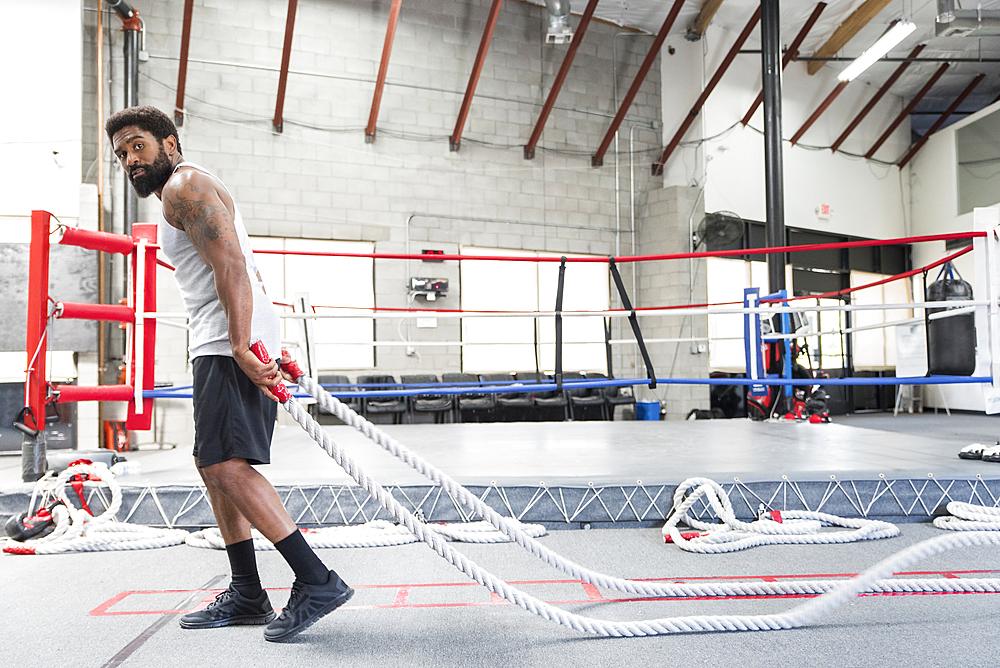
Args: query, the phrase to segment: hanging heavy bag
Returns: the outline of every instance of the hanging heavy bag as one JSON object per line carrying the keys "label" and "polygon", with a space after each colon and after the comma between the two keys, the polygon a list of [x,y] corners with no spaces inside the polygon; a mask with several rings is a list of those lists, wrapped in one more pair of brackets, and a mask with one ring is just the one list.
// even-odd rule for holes
{"label": "hanging heavy bag", "polygon": [[[926,308],[928,319],[926,325],[927,337],[928,371],[930,375],[943,375],[972,376],[976,367],[976,335],[973,313],[937,319],[929,319],[931,314],[962,307],[958,305],[947,308]],[[972,300],[973,294],[971,285],[963,280],[950,261],[942,267],[936,280],[927,286],[926,297],[928,301],[963,301]]]}

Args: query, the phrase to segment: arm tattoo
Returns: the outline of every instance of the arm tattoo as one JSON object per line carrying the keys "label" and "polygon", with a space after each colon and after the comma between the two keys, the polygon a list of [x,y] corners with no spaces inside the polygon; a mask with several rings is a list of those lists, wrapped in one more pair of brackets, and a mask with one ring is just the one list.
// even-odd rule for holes
{"label": "arm tattoo", "polygon": [[164,200],[165,213],[169,219],[181,225],[196,248],[201,252],[205,252],[209,243],[222,239],[227,246],[232,246],[234,241],[232,236],[226,234],[227,222],[231,225],[229,211],[223,206],[205,201],[201,195],[200,190],[195,184],[186,183]]}

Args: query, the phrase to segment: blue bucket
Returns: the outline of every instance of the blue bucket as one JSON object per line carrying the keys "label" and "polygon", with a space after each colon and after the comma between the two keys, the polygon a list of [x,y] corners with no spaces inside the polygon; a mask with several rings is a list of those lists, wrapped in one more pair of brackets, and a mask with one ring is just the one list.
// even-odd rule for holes
{"label": "blue bucket", "polygon": [[658,421],[660,418],[660,402],[636,402],[636,419],[639,420]]}

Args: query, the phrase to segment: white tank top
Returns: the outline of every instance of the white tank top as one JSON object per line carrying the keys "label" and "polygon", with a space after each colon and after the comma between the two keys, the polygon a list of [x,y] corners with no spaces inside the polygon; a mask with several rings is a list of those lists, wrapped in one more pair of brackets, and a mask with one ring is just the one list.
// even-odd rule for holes
{"label": "white tank top", "polygon": [[[189,348],[190,359],[207,355],[233,356],[228,334],[228,321],[216,291],[214,272],[201,258],[185,232],[170,225],[163,216],[161,204],[161,219],[159,226],[160,247],[176,270],[174,274],[185,308],[188,313],[190,337]],[[253,293],[253,307],[251,325],[251,343],[261,340],[273,360],[280,354],[280,321],[271,301],[264,292],[262,281],[258,279],[258,273],[241,215],[233,199],[235,227]],[[182,162],[174,168],[189,167],[205,173],[221,183],[219,179],[203,168],[188,162]]]}

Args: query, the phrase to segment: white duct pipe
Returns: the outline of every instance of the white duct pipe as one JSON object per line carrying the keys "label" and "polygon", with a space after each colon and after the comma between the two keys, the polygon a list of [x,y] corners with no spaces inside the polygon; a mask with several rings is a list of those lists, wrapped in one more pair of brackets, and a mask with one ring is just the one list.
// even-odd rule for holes
{"label": "white duct pipe", "polygon": [[975,37],[1000,35],[1000,12],[993,10],[964,10],[955,8],[955,0],[937,0],[937,15],[935,23],[935,36],[960,36]]}
{"label": "white duct pipe", "polygon": [[568,43],[572,40],[573,33],[570,23],[570,0],[546,0],[546,5],[548,12],[548,26],[546,32],[546,42],[559,44]]}

